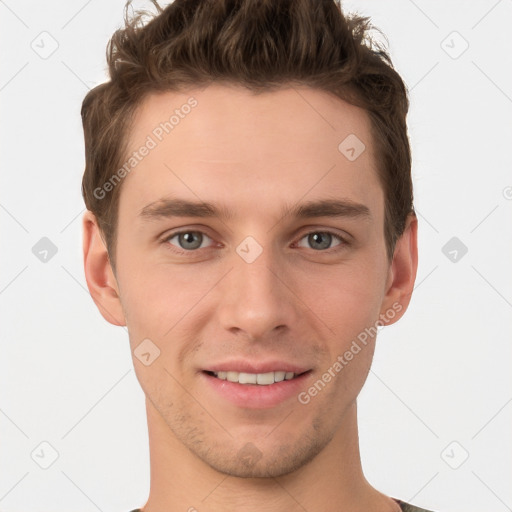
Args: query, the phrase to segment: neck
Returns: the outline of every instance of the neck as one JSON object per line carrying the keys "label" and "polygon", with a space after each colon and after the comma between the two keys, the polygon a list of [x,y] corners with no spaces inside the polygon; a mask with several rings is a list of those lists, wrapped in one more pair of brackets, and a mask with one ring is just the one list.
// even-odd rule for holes
{"label": "neck", "polygon": [[150,452],[151,481],[149,498],[142,512],[173,512],[177,511],[202,512],[251,512],[255,510],[262,512],[305,512],[324,512],[346,510],[361,512],[394,512],[398,509],[396,503],[376,490],[366,480],[361,469],[357,427],[357,413],[355,404],[347,411],[342,424],[331,440],[316,457],[292,473],[270,478],[241,478],[220,473],[195,455],[176,438],[154,406],[146,399]]}

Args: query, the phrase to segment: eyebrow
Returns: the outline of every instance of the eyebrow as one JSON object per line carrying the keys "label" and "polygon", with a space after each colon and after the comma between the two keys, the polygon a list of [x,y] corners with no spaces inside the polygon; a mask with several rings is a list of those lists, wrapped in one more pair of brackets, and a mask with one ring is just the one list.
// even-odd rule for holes
{"label": "eyebrow", "polygon": [[298,218],[327,217],[369,218],[371,218],[371,213],[369,208],[363,204],[357,203],[351,200],[331,200],[310,201],[293,207],[288,213]]}
{"label": "eyebrow", "polygon": [[[139,216],[147,220],[156,220],[161,218],[180,217],[192,217],[229,219],[234,217],[234,213],[225,207],[219,208],[209,202],[191,201],[180,199],[167,199],[163,198],[147,205],[140,211]],[[370,209],[365,205],[346,199],[342,200],[330,199],[310,201],[286,208],[284,215],[303,219],[321,217],[338,217],[371,219]]]}

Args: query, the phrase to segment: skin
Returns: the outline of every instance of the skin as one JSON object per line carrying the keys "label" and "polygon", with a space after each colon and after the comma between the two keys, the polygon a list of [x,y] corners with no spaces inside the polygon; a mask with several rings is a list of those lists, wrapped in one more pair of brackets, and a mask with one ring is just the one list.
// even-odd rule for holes
{"label": "skin", "polygon": [[[384,232],[384,195],[377,176],[367,113],[319,90],[289,87],[256,95],[239,86],[213,84],[205,89],[150,95],[140,107],[130,135],[130,148],[139,148],[157,125],[193,96],[199,103],[123,180],[119,206],[116,271],[114,275],[95,216],[88,211],[83,218],[85,274],[89,290],[102,315],[112,324],[128,326],[132,352],[147,337],[160,349],[160,356],[147,366],[133,356],[135,372],[145,394],[150,445],[151,488],[144,512],[197,511],[396,511],[398,504],[369,485],[362,472],[358,445],[356,399],[368,374],[375,346],[375,337],[306,405],[294,396],[271,408],[255,409],[233,405],[204,384],[201,371],[211,363],[237,357],[255,360],[282,359],[312,369],[303,387],[306,391],[350,346],[359,334],[395,309],[391,324],[399,320],[409,304],[417,269],[417,220],[410,216],[390,262],[386,255]],[[203,201],[231,210],[231,217],[173,217],[143,218],[139,212],[162,198]],[[295,205],[323,199],[342,199],[368,206],[369,216],[298,218],[286,212]],[[367,147],[355,161],[349,161],[337,147],[350,134],[355,134]],[[248,235],[256,240],[263,252],[250,264],[235,251]],[[180,237],[173,236],[177,230],[200,231],[207,235],[196,250],[180,247]],[[345,242],[323,235],[327,245],[320,248],[308,235],[328,231],[343,237]],[[249,445],[256,455],[249,463],[242,455]]]}

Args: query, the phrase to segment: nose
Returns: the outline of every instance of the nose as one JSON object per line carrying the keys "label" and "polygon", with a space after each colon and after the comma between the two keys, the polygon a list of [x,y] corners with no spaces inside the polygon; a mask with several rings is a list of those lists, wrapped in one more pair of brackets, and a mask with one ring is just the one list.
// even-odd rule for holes
{"label": "nose", "polygon": [[278,331],[284,332],[297,325],[300,318],[300,304],[293,292],[293,283],[289,282],[290,277],[279,261],[269,249],[263,249],[262,253],[253,261],[249,263],[237,254],[232,257],[233,267],[219,289],[219,305],[217,309],[218,318],[222,328],[234,334],[241,335],[252,341],[268,338],[275,335]]}

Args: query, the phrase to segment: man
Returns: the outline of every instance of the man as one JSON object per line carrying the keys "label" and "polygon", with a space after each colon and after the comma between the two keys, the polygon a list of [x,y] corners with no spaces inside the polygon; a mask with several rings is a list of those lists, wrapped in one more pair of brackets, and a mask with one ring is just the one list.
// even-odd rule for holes
{"label": "man", "polygon": [[423,510],[378,492],[364,477],[359,456],[356,401],[371,365],[378,327],[396,322],[408,308],[417,270],[417,222],[412,203],[411,162],[405,119],[409,107],[405,88],[384,50],[368,42],[369,21],[360,17],[345,18],[335,1],[176,0],[146,24],[137,16],[113,36],[107,53],[111,80],[90,91],[82,106],[86,154],[83,192],[88,211],[83,218],[85,275],[91,294],[103,317],[114,325],[127,325],[136,375],[145,393],[150,446],[151,486],[144,512],[205,511],[326,511],[383,512]]}

